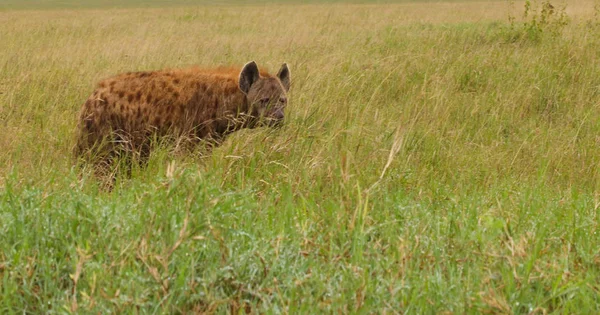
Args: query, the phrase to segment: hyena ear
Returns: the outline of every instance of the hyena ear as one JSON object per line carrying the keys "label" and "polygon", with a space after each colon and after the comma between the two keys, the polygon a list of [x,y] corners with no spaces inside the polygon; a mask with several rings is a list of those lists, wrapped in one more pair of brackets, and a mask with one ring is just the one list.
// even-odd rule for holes
{"label": "hyena ear", "polygon": [[242,92],[246,94],[249,92],[250,88],[259,78],[259,71],[257,65],[254,61],[250,61],[243,68],[240,74],[239,81],[239,87]]}
{"label": "hyena ear", "polygon": [[277,76],[281,82],[287,93],[288,90],[289,91],[291,83],[290,75],[290,71],[286,63],[283,63],[279,71],[278,70]]}

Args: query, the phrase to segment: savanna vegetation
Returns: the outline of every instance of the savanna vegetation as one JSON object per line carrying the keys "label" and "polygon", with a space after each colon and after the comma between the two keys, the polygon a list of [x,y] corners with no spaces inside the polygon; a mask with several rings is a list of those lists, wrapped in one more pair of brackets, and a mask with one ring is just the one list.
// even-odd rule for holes
{"label": "savanna vegetation", "polygon": [[[598,313],[600,304],[600,22],[598,4],[591,1],[385,2],[303,4],[285,1],[197,3],[129,2],[8,1],[0,4],[0,313],[7,313],[323,313]],[[191,66],[242,65],[250,59],[275,72],[283,61],[289,64],[293,79],[285,125],[278,129],[262,128],[237,132],[215,150],[181,153],[168,146],[153,151],[147,168],[135,168],[131,177],[120,176],[113,191],[104,191],[85,166],[81,172],[72,155],[78,111],[97,81],[120,72]]]}

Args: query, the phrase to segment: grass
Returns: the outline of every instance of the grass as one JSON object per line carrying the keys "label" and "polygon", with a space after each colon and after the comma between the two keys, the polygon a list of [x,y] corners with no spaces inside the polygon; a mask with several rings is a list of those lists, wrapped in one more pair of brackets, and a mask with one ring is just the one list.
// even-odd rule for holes
{"label": "grass", "polygon": [[[181,312],[358,313],[597,313],[600,306],[600,237],[598,230],[600,175],[600,34],[590,1],[569,2],[570,24],[529,27],[520,20],[510,27],[506,2],[418,4],[234,6],[0,12],[0,195],[0,313],[176,313]],[[121,72],[198,65],[242,64],[251,59],[274,72],[283,60],[290,64],[293,82],[286,125],[278,130],[260,129],[236,133],[208,156],[172,156],[167,149],[154,151],[147,169],[135,170],[131,179],[120,178],[113,193],[104,192],[85,174],[80,180],[71,156],[78,109],[99,79]]]}
{"label": "grass", "polygon": [[[0,10],[41,10],[71,9],[124,8],[140,8],[190,6],[220,6],[235,5],[240,6],[305,4],[309,3],[314,4],[330,4],[334,3],[355,4],[377,4],[406,3],[417,2],[421,3],[434,2],[441,2],[438,0],[339,0],[253,0],[248,1],[236,0],[129,0],[125,1],[113,0],[88,0],[84,1],[70,0],[4,0],[0,5]],[[443,2],[449,2],[482,1],[480,0],[447,0]],[[482,0],[485,1],[494,1],[492,0]]]}

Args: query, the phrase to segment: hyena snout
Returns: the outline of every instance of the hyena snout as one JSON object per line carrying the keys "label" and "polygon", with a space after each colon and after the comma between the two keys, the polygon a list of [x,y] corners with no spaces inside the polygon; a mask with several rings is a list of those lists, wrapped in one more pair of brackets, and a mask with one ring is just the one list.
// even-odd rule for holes
{"label": "hyena snout", "polygon": [[283,108],[279,108],[279,109],[274,110],[271,114],[266,117],[268,127],[280,127],[283,123],[285,116]]}
{"label": "hyena snout", "polygon": [[271,115],[272,119],[281,121],[282,120],[284,119],[284,113],[283,109],[278,109]]}

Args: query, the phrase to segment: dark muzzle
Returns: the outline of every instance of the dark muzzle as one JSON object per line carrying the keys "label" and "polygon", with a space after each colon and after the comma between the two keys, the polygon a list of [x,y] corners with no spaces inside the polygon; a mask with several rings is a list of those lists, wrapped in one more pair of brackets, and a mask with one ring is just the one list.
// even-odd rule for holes
{"label": "dark muzzle", "polygon": [[283,109],[277,109],[277,110],[267,117],[267,123],[269,127],[279,127],[283,124],[284,118],[284,114]]}

